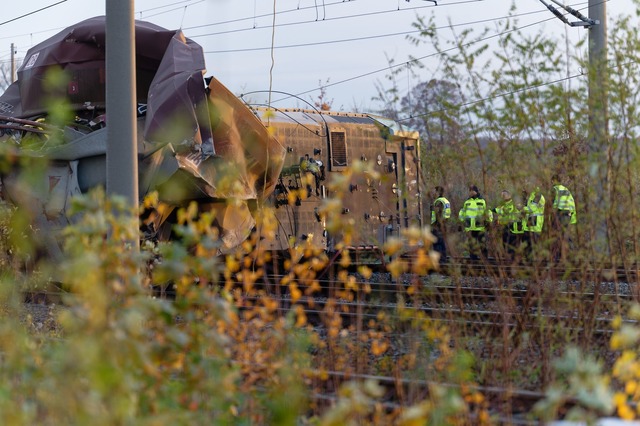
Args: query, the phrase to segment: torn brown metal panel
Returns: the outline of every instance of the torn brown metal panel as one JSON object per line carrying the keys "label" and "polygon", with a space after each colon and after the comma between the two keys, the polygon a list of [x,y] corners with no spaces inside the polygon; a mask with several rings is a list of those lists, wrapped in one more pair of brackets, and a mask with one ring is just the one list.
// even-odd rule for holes
{"label": "torn brown metal panel", "polygon": [[264,125],[260,119],[251,110],[216,79],[212,78],[209,84],[210,96],[212,107],[211,115],[213,125],[216,150],[220,156],[225,157],[227,152],[233,158],[242,163],[247,173],[247,179],[256,189],[259,198],[263,199],[272,193],[284,163],[285,149],[275,137]]}
{"label": "torn brown metal panel", "polygon": [[[158,190],[162,201],[177,207],[196,200],[202,208],[216,212],[225,248],[232,248],[246,238],[254,223],[248,206],[267,198],[273,192],[284,161],[285,149],[270,133],[252,111],[215,78],[204,80],[205,62],[201,46],[189,39],[179,30],[168,30],[147,22],[135,21],[137,98],[139,117],[138,145],[141,200],[149,191]],[[94,17],[67,28],[29,50],[25,61],[18,71],[18,79],[0,97],[0,125],[5,133],[0,138],[0,143],[12,143],[21,155],[46,157],[71,163],[79,171],[72,178],[79,180],[74,184],[83,191],[103,182],[106,147],[104,139],[105,124],[105,17]],[[77,118],[62,129],[51,130],[48,121],[48,101],[53,97],[64,97]],[[29,142],[36,140],[28,148],[20,141],[27,133],[42,134],[56,132],[63,137],[62,144],[52,147],[43,139],[30,137]],[[48,81],[51,71],[63,71],[65,83],[52,89]],[[36,206],[46,201],[35,191],[32,195]]]}

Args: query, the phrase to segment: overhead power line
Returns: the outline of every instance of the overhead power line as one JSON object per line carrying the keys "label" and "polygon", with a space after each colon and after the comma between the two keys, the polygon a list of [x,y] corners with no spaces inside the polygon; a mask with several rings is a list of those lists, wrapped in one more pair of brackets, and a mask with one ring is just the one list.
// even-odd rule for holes
{"label": "overhead power line", "polygon": [[[404,63],[389,66],[325,85],[320,88],[315,88],[297,94],[302,95],[314,92],[321,89],[334,86],[400,67],[403,67],[413,63],[457,49],[457,46],[443,51],[423,56]],[[401,35],[412,33],[409,32],[405,33],[398,33],[340,40],[327,41],[305,44],[276,47],[277,48],[288,48],[322,44],[329,44]],[[396,13],[399,9],[363,13],[362,14],[348,15],[325,19],[331,20],[355,18],[388,13]],[[543,11],[523,13],[506,17],[495,18],[462,24],[449,25],[445,27],[439,27],[438,29],[448,28],[454,26],[471,25],[484,22],[500,20],[510,17],[516,17],[538,13]],[[476,41],[478,42],[501,36],[510,32],[519,30],[553,20],[554,18],[547,19],[501,33],[492,35]],[[232,20],[191,27],[185,27],[184,30],[207,27],[246,20],[255,19],[256,16]],[[458,5],[468,3],[474,3],[487,0],[463,0],[442,4],[442,1],[438,7]],[[226,34],[238,31],[246,31],[250,29],[241,29],[193,36],[189,35],[190,38],[202,37],[210,35],[221,34]],[[194,0],[176,2],[163,6],[144,10],[148,11],[183,3],[195,4]],[[289,13],[312,8],[316,8],[313,6],[294,9],[278,12],[278,14]],[[403,11],[408,10],[422,9],[426,7],[435,7],[430,4],[428,5],[402,9]],[[333,3],[328,3],[324,6],[332,6],[342,4],[346,4],[342,1],[337,1]],[[293,25],[313,23],[314,21],[299,22],[280,25]],[[264,48],[252,48],[254,49],[232,50],[228,52],[233,52],[255,50],[259,50]],[[47,7],[52,7],[68,0],[63,0]],[[259,16],[257,17],[266,16],[273,17],[273,13]],[[273,101],[274,103],[288,98],[284,98]],[[207,53],[222,53],[217,51],[206,52]],[[466,45],[467,46],[475,43],[473,42]]]}
{"label": "overhead power line", "polygon": [[32,36],[37,34],[41,34],[50,32],[63,30],[63,29],[67,27],[58,27],[56,28],[48,29],[35,32],[21,34],[2,37],[0,37],[0,40],[7,39],[16,39],[21,37]]}
{"label": "overhead power line", "polygon": [[[330,18],[323,18],[321,22],[328,22],[340,20],[366,17],[394,13],[398,13],[399,10],[404,11],[427,8],[433,8],[437,6],[430,4],[429,5],[403,9],[391,9],[348,15],[338,16]],[[271,29],[271,25],[266,25],[264,26],[256,26],[215,32],[195,35],[189,35],[190,38],[194,38],[221,35],[263,29]],[[283,23],[276,25],[276,27],[285,27],[308,24],[318,22],[318,19],[311,19],[311,20]],[[450,6],[485,1],[487,0],[462,0],[438,6],[436,7]],[[194,29],[204,27],[206,27],[217,24],[208,24],[196,27],[186,27],[184,30]]]}
{"label": "overhead power line", "polygon": [[[431,115],[472,105],[486,101],[500,98],[537,89],[543,87],[562,83],[576,78],[588,76],[583,72],[568,76],[549,82],[542,83],[535,85],[528,86],[515,90],[482,98],[466,102],[447,108],[442,108],[438,110],[430,111],[423,114],[412,115],[409,117],[397,119],[398,122],[407,121],[416,118],[425,117]],[[633,64],[639,65],[639,61],[631,61],[625,63],[608,66],[607,69],[611,70],[615,68],[626,68]]]}
{"label": "overhead power line", "polygon": [[[197,1],[193,1],[183,6],[178,7],[170,9],[150,15],[144,17],[144,19],[146,19],[157,16],[167,13],[179,10],[186,10],[189,6],[196,5],[196,4],[204,2],[206,0],[201,0]],[[142,19],[142,15],[143,11],[137,13],[140,13]]]}
{"label": "overhead power line", "polygon": [[134,13],[138,14],[142,14],[143,13],[161,9],[178,5],[184,5],[185,3],[189,3],[194,4],[200,2],[194,2],[194,0],[183,0],[179,1],[164,5],[141,10]]}
{"label": "overhead power line", "polygon": [[[349,15],[325,19],[322,21],[330,21],[338,19],[348,19],[390,13],[396,13],[399,11],[408,11],[434,7],[434,5],[427,5],[400,9],[391,9],[361,14]],[[177,5],[182,5],[187,4],[183,6],[145,17],[146,18],[152,17],[161,14],[178,10],[182,10],[187,6],[194,5],[203,2],[203,0],[198,1],[190,0],[184,0],[161,6],[140,10],[135,13],[140,14],[147,12]],[[189,30],[215,26],[257,19],[263,17],[270,17],[274,14],[270,13],[251,17],[247,17],[201,25],[181,28],[185,32]],[[189,38],[194,38],[228,34],[253,30],[256,29],[272,29],[271,24],[263,27],[244,28],[196,35],[189,35]],[[49,32],[62,30],[67,27],[58,27],[55,28],[5,37],[0,37],[0,40],[12,38],[16,38]],[[439,7],[481,2],[487,0],[461,0],[448,3],[440,3]],[[279,16],[286,13],[298,12],[307,9],[314,9],[318,6],[308,6],[277,12]],[[306,24],[316,22],[316,20],[309,20],[277,25],[275,27]],[[346,3],[342,0],[331,3],[326,3],[324,7],[339,5]],[[232,50],[235,51],[249,51],[249,48],[244,50]],[[215,51],[204,53],[219,53]],[[58,3],[68,1],[64,0]]]}
{"label": "overhead power line", "polygon": [[[64,27],[59,27],[42,30],[38,31],[3,37],[0,37],[0,40],[7,39],[13,39],[21,37],[30,36],[56,31],[61,31],[69,26],[62,26]],[[194,4],[202,2],[202,0],[195,2],[192,0],[184,0],[172,3],[162,6],[158,6],[153,8],[145,9],[135,12],[137,14],[145,13],[146,12],[172,6],[179,4],[189,3]],[[62,1],[30,13],[13,19],[14,20],[22,18],[33,14],[41,10],[52,7],[56,5],[68,1],[66,0],[62,0]],[[8,21],[0,24],[1,25],[12,21]],[[177,9],[182,9],[182,7]]]}
{"label": "overhead power line", "polygon": [[[241,18],[225,21],[221,21],[213,23],[182,28],[183,31],[216,26],[245,21],[253,20],[264,17],[272,17],[272,13],[261,15]],[[270,24],[264,27],[259,27],[245,28],[237,30],[230,30],[194,36],[189,35],[190,38],[207,36],[228,34],[237,32],[248,31],[254,29],[272,29]],[[203,1],[188,0],[183,0],[162,6],[137,11],[134,13],[139,14],[166,7],[187,3],[185,6],[194,5]],[[12,39],[55,31],[59,31],[67,27],[57,27],[48,29],[5,37],[0,37],[0,40],[12,38]],[[387,10],[379,13],[396,13],[400,10],[405,11],[415,10],[434,6],[431,5],[427,6],[423,6],[400,9]],[[317,6],[308,6],[277,12],[277,15],[302,11],[306,9],[313,9]],[[184,6],[176,8],[152,15],[146,16],[145,19],[169,12],[173,12],[177,10],[183,10]],[[444,4],[447,5],[452,5],[464,3],[477,2],[487,0],[465,0]],[[345,5],[344,1],[340,0],[332,3],[326,3],[325,7],[337,5]],[[312,23],[317,21],[314,20],[296,23],[299,24]],[[356,17],[365,15],[353,15]],[[64,0],[60,2],[63,2],[68,0]]]}
{"label": "overhead power line", "polygon": [[[367,40],[381,38],[400,36],[404,36],[422,32],[419,30],[414,30],[412,31],[400,32],[374,35],[370,36],[356,37],[347,39],[323,41],[279,46],[275,46],[275,49],[295,48],[342,43]],[[544,13],[547,12],[543,10],[538,11],[529,12],[507,16],[493,18],[448,25],[434,28],[434,30],[441,30],[449,28],[474,25],[484,23],[497,21],[509,18],[516,18],[529,15]],[[213,51],[205,51],[206,54],[229,53],[246,52],[251,51],[270,50],[272,47],[255,47],[257,48],[233,49]],[[190,38],[195,38],[199,36],[190,36]]]}
{"label": "overhead power line", "polygon": [[[388,66],[338,81],[324,85],[320,88],[317,87],[297,94],[297,96],[308,94],[324,88],[330,87],[349,82],[400,67],[403,67],[431,57],[437,56],[458,49],[458,47],[452,47],[442,51],[420,57],[407,62]],[[545,12],[545,10],[531,12],[482,20],[459,24],[454,24],[436,28],[443,29],[459,26],[465,26],[479,23],[496,21],[508,18],[513,18]],[[546,22],[553,20],[555,18],[549,18],[500,33],[494,34],[467,44],[464,46],[469,46],[478,42],[484,41]],[[280,48],[304,46],[319,44],[327,44],[361,40],[364,39],[385,37],[413,33],[413,32],[385,35],[341,40],[320,42],[307,44],[286,46]],[[387,10],[362,14],[350,15],[332,19],[342,19],[373,15],[383,13],[389,13],[396,12],[396,10]],[[486,0],[464,0],[445,4],[449,6],[453,5],[476,2]],[[193,36],[191,34],[188,38],[194,38],[214,34],[206,34]],[[237,31],[237,30],[215,33],[216,34],[226,34]],[[272,101],[275,103],[288,99],[288,97]],[[327,4],[327,6],[344,3],[342,1],[334,3]],[[434,6],[428,5],[410,9],[415,9]],[[310,22],[298,22],[292,24],[301,24]],[[215,51],[211,52],[204,53],[220,53]],[[205,26],[216,25],[217,24],[209,24]],[[234,50],[231,52],[236,52],[239,50]],[[256,49],[246,49],[249,50],[258,50]]]}
{"label": "overhead power line", "polygon": [[[186,30],[190,30],[202,28],[241,22],[246,21],[254,21],[260,18],[271,18],[273,14],[270,13],[260,15],[240,18],[195,26],[187,27],[183,28]],[[300,12],[309,9],[317,9],[318,6],[308,6],[304,7],[299,7],[282,11],[276,13],[278,16],[290,13]],[[396,12],[400,10],[406,11],[422,9],[428,7],[433,7],[433,5],[427,5],[425,6],[421,6],[399,9],[393,9],[385,11],[385,13]],[[330,3],[323,4],[325,8],[337,5],[343,5],[345,4],[344,0],[341,0]],[[464,0],[451,3],[452,4],[465,3],[483,1],[487,0]],[[253,25],[252,28],[247,28],[247,30],[257,28]],[[271,28],[271,25],[268,25],[263,28]],[[318,20],[313,20],[311,22],[315,22]]]}
{"label": "overhead power line", "polygon": [[[331,83],[302,92],[295,94],[299,96],[315,92],[315,91],[345,83],[386,71],[411,64],[425,59],[458,49],[458,47],[453,47],[448,49],[428,55],[423,56],[404,63],[389,66],[352,77]],[[399,33],[358,38],[301,44],[297,45],[281,46],[277,48],[307,47],[312,45],[329,44],[393,36],[414,33],[412,32]],[[478,42],[484,41],[510,33],[547,22],[555,18],[549,18],[489,36],[464,45],[466,47]],[[472,25],[478,23],[497,21],[509,18],[515,18],[523,16],[545,12],[545,10],[531,12],[484,20],[461,24],[447,25],[436,29],[444,29],[459,26]],[[268,48],[254,48],[250,49],[246,49],[223,51],[207,51],[204,53],[229,53],[241,51],[248,51],[263,50]],[[272,102],[280,102],[289,98],[285,97]],[[463,3],[468,3],[469,1],[455,2],[454,4]],[[190,38],[195,38],[199,36],[190,36]],[[362,16],[369,15],[364,13]],[[606,2],[610,0],[602,0]],[[585,4],[584,2],[579,4]]]}
{"label": "overhead power line", "polygon": [[[387,72],[390,70],[410,65],[431,57],[443,55],[445,53],[460,49],[457,45],[450,48],[414,59],[409,61],[394,65],[389,66],[365,73],[345,79],[333,83],[329,83],[318,88],[311,89],[300,93],[296,93],[296,96],[299,96],[315,92],[315,91],[342,84],[383,72]],[[504,35],[547,22],[556,19],[552,17],[543,20],[495,34],[464,44],[462,47],[467,47],[479,42],[485,41],[493,38],[500,37]],[[274,103],[288,99],[286,98],[280,98],[282,99],[275,100]]]}
{"label": "overhead power line", "polygon": [[590,28],[594,25],[598,24],[599,22],[595,20],[589,18],[585,16],[578,11],[569,6],[560,3],[556,0],[550,0],[554,3],[565,10],[570,14],[578,18],[578,21],[571,22],[567,19],[565,15],[561,13],[558,9],[549,3],[544,0],[539,1],[546,6],[549,11],[550,11],[563,22],[568,25],[573,26],[580,26]]}
{"label": "overhead power line", "polygon": [[0,25],[4,25],[8,23],[13,22],[17,20],[22,19],[29,16],[58,5],[62,3],[64,3],[68,0],[62,0],[58,2],[57,2],[44,7],[25,14],[8,20],[3,22],[0,22]]}
{"label": "overhead power line", "polygon": [[469,106],[490,100],[497,99],[520,93],[526,92],[547,86],[558,84],[576,78],[586,76],[582,73],[571,75],[552,81],[524,87],[516,90],[469,101],[447,108],[442,108],[438,110],[430,111],[423,114],[412,115],[408,117],[395,120],[401,122],[417,118],[424,117],[443,112]]}
{"label": "overhead power line", "polygon": [[[412,64],[428,58],[440,55],[458,49],[457,46],[442,51],[420,57],[409,61],[394,65],[389,65],[389,66],[337,81],[333,83],[329,83],[303,92],[296,93],[296,96],[300,96],[311,93],[331,87],[346,83],[376,74]],[[549,18],[516,28],[473,41],[462,46],[467,47],[479,42],[484,41],[507,34],[547,22],[552,20],[555,18]],[[290,97],[285,97],[272,101],[275,103],[283,101]],[[490,20],[491,21],[505,18],[495,18]],[[611,0],[603,0],[602,3],[605,3]],[[533,14],[537,12],[529,12]],[[586,4],[583,2],[579,4]]]}

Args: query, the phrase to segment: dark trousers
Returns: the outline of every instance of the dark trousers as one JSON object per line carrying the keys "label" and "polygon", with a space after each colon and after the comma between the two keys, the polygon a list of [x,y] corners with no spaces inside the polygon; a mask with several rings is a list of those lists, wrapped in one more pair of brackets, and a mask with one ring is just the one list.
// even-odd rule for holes
{"label": "dark trousers", "polygon": [[526,231],[523,235],[523,243],[526,244],[526,258],[531,261],[536,260],[538,257],[537,253],[539,249],[540,233],[531,231]]}
{"label": "dark trousers", "polygon": [[523,241],[523,234],[516,234],[510,231],[510,226],[506,226],[503,228],[502,237],[503,247],[506,259],[511,260],[515,260],[516,254],[520,248]]}
{"label": "dark trousers", "polygon": [[556,211],[552,220],[554,232],[554,242],[552,248],[553,259],[557,262],[561,260],[564,261],[568,253],[572,242],[570,233],[571,227],[570,220],[571,222],[571,214],[567,211]]}
{"label": "dark trousers", "polygon": [[468,231],[468,246],[469,250],[470,260],[479,260],[482,255],[485,259],[487,256],[487,251],[485,233],[484,231]]}
{"label": "dark trousers", "polygon": [[437,223],[432,225],[432,229],[431,231],[433,235],[438,239],[432,246],[433,250],[440,254],[440,263],[446,262],[447,258],[446,237],[446,230],[443,226],[439,226]]}

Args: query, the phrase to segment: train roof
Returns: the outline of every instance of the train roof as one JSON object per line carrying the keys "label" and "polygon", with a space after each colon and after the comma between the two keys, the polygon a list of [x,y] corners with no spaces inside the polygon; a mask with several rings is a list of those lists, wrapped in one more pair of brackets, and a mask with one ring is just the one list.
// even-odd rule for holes
{"label": "train roof", "polygon": [[[256,115],[265,123],[268,121],[279,123],[286,123],[304,125],[341,124],[352,124],[381,125],[385,127],[389,130],[389,134],[401,137],[418,138],[418,132],[411,129],[407,128],[394,120],[380,116],[366,113],[323,111],[311,110],[296,108],[281,108],[251,107]],[[267,118],[266,111],[270,111]]]}

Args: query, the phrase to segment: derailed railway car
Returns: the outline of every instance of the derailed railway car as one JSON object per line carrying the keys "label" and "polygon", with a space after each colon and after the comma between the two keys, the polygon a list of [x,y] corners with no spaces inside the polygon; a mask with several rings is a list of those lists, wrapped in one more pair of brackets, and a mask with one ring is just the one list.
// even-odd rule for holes
{"label": "derailed railway car", "polygon": [[[333,196],[327,185],[334,175],[342,173],[356,161],[368,163],[377,173],[373,175],[354,175],[348,185],[348,194],[343,200],[342,215],[353,224],[354,231],[349,248],[360,263],[379,262],[382,246],[390,237],[399,235],[402,229],[413,225],[424,226],[422,184],[420,170],[420,140],[417,132],[404,130],[395,121],[368,114],[292,109],[280,109],[268,110],[262,107],[254,109],[257,116],[274,129],[274,135],[286,149],[284,165],[271,199],[276,208],[278,231],[275,240],[266,242],[271,250],[285,250],[292,244],[298,244],[309,240],[317,247],[332,251],[340,237],[327,231],[325,222],[320,214],[323,200]],[[290,204],[288,194],[307,185],[308,196]],[[306,173],[311,173],[314,177],[308,186],[302,177]]]}
{"label": "derailed railway car", "polygon": [[[140,200],[152,191],[158,191],[162,208],[148,213],[144,229],[146,239],[169,239],[176,209],[197,201],[201,211],[216,211],[216,224],[221,232],[221,253],[231,250],[247,238],[256,223],[251,210],[274,191],[283,164],[284,148],[266,129],[254,113],[214,78],[205,78],[205,64],[202,48],[177,30],[168,30],[147,22],[135,21],[138,120],[137,144]],[[72,221],[66,213],[72,196],[106,184],[106,116],[105,47],[105,17],[95,17],[67,28],[49,39],[31,48],[18,72],[18,79],[0,97],[0,143],[16,156],[46,159],[48,165],[41,180],[27,185],[19,178],[22,171],[19,166],[1,176],[4,199],[22,207],[40,232],[46,251],[55,258],[61,254],[56,232]],[[53,121],[50,103],[52,99],[62,102],[70,114],[64,123]]]}
{"label": "derailed railway car", "polygon": [[[377,261],[383,243],[411,225],[424,225],[421,190],[419,136],[390,120],[368,114],[293,109],[273,110],[266,114],[265,108],[249,108],[214,78],[206,78],[202,48],[178,31],[168,30],[146,22],[135,21],[138,119],[139,199],[157,190],[162,208],[147,213],[142,230],[146,239],[169,240],[177,209],[195,200],[202,211],[216,211],[216,224],[221,232],[220,253],[230,252],[249,236],[255,225],[255,208],[265,202],[274,204],[279,225],[275,240],[263,242],[273,252],[286,251],[291,245],[309,241],[326,251],[333,251],[341,236],[329,233],[320,212],[324,200],[334,195],[326,184],[357,161],[369,163],[377,174],[353,176],[341,213],[354,226],[350,247],[357,256]],[[73,221],[66,213],[72,196],[106,184],[106,140],[105,17],[95,17],[73,25],[30,49],[15,81],[0,97],[0,142],[17,156],[46,159],[48,165],[40,182],[26,186],[21,181],[19,167],[0,175],[4,200],[24,208],[39,231],[46,249],[53,258],[61,254],[56,232]],[[71,114],[65,123],[54,122],[48,102],[54,98],[63,100]],[[304,173],[312,173],[316,181],[307,187],[308,197],[289,204],[289,192],[302,188]],[[51,85],[57,74],[65,84]]]}

